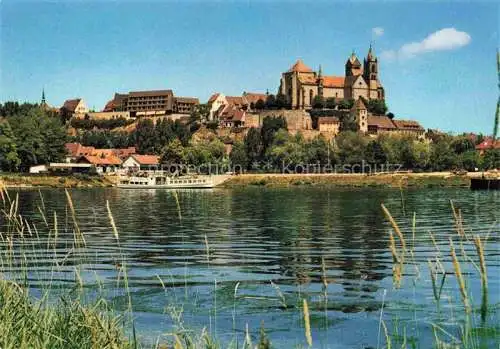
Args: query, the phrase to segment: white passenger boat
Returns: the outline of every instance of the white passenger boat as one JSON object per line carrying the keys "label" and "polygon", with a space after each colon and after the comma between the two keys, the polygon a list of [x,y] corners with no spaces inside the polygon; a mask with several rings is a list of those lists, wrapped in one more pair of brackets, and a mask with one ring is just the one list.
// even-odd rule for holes
{"label": "white passenger boat", "polygon": [[219,175],[205,176],[207,175],[187,176],[168,176],[164,174],[154,174],[121,176],[117,185],[120,188],[140,189],[157,188],[173,189],[190,188],[212,188],[220,184],[226,180],[228,176]]}

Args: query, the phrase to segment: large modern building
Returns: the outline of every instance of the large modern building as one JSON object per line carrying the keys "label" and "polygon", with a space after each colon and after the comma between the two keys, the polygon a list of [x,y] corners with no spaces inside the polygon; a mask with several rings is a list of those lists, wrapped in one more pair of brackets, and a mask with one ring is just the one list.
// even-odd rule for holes
{"label": "large modern building", "polygon": [[332,76],[322,75],[321,65],[317,73],[302,62],[302,60],[298,60],[287,72],[283,72],[278,92],[286,96],[288,102],[292,109],[311,109],[315,96],[320,96],[326,98],[332,97],[338,100],[356,100],[360,97],[367,99],[385,99],[384,89],[379,80],[378,60],[370,46],[367,56],[364,60],[363,66],[353,51],[345,65],[345,76]]}
{"label": "large modern building", "polygon": [[137,116],[146,115],[156,115],[176,113],[183,114],[190,114],[195,106],[199,104],[199,100],[197,98],[185,97],[175,97],[172,90],[150,90],[146,91],[132,91],[127,94],[120,94],[116,93],[113,99],[106,104],[104,111],[127,111]]}

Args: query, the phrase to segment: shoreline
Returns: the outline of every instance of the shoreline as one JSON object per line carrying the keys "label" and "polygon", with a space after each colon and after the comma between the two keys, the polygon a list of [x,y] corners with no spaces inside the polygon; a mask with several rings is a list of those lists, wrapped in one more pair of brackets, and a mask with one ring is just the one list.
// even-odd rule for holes
{"label": "shoreline", "polygon": [[[428,173],[401,173],[368,175],[364,174],[286,174],[277,173],[243,174],[230,176],[227,180],[217,187],[229,189],[252,186],[271,187],[281,188],[286,187],[307,187],[311,186],[322,187],[346,187],[361,188],[366,187],[399,188],[449,187],[470,187],[470,178],[480,177],[482,173],[469,173],[465,175],[455,175],[450,172],[430,172]],[[38,176],[19,174],[9,174],[0,176],[0,183],[7,188],[18,189],[43,188],[100,188],[111,187],[115,184],[117,176]]]}
{"label": "shoreline", "polygon": [[335,187],[348,187],[359,188],[368,187],[403,188],[444,187],[469,187],[471,175],[455,175],[450,172],[431,172],[429,173],[405,173],[383,174],[368,175],[364,174],[244,174],[231,176],[229,180],[223,183],[221,187],[230,188],[235,188],[245,186],[283,187],[302,186]]}

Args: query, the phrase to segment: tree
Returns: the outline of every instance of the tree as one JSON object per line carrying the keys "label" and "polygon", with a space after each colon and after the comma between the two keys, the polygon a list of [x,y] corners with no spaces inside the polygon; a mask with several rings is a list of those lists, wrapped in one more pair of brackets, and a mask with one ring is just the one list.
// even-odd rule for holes
{"label": "tree", "polygon": [[276,99],[274,95],[270,94],[269,94],[266,100],[266,109],[276,109]]}
{"label": "tree", "polygon": [[333,149],[331,146],[330,142],[325,139],[322,135],[319,135],[311,140],[311,141],[305,144],[306,156],[306,161],[311,164],[318,164],[324,165],[329,163],[335,163],[335,158]]}
{"label": "tree", "polygon": [[30,110],[24,105],[16,116],[9,117],[8,121],[15,137],[16,147],[20,162],[19,166],[21,170],[27,171],[30,166],[52,162],[58,162],[63,161],[66,153],[64,145],[67,140],[66,130],[57,118],[48,117],[44,111],[36,106],[32,106]]}
{"label": "tree", "polygon": [[387,113],[387,117],[392,120],[393,120],[395,116],[392,112],[388,112],[390,113]]}
{"label": "tree", "polygon": [[18,156],[16,142],[14,135],[9,123],[6,121],[0,121],[0,169],[3,171],[7,171],[11,172],[16,171],[21,162]]}
{"label": "tree", "polygon": [[388,158],[380,141],[377,139],[378,140],[373,140],[371,141],[367,144],[365,156],[366,156],[366,161],[372,164],[384,164],[387,162]]}
{"label": "tree", "polygon": [[338,102],[338,109],[344,110],[349,109],[350,109],[348,101],[344,99],[343,99]]}
{"label": "tree", "polygon": [[285,109],[288,107],[288,103],[287,99],[285,95],[281,93],[278,93],[276,97],[276,105],[277,109]]}
{"label": "tree", "polygon": [[269,160],[274,166],[276,168],[286,168],[291,171],[297,170],[297,166],[305,164],[306,154],[304,144],[304,140],[301,134],[299,133],[292,137],[285,129],[280,129],[276,134],[274,138],[273,143],[267,150],[266,155]]}
{"label": "tree", "polygon": [[459,159],[462,168],[467,170],[468,171],[475,171],[476,169],[481,167],[481,158],[476,150],[471,150],[471,151],[467,151],[461,154],[460,155]]}
{"label": "tree", "polygon": [[339,159],[344,165],[350,165],[361,164],[365,157],[365,150],[367,142],[366,138],[359,134],[351,131],[347,131],[339,134],[336,138],[336,142]]}
{"label": "tree", "polygon": [[255,109],[258,110],[264,110],[266,107],[266,102],[264,100],[260,99],[255,103]]}
{"label": "tree", "polygon": [[258,129],[252,127],[249,130],[244,139],[244,144],[248,167],[246,167],[250,169],[255,162],[259,161],[262,150],[262,145],[261,134]]}
{"label": "tree", "polygon": [[182,144],[178,138],[175,138],[162,149],[161,156],[161,163],[168,164],[182,164],[184,159],[183,158],[183,154],[184,148]]}
{"label": "tree", "polygon": [[366,107],[368,111],[368,112],[379,115],[385,115],[388,109],[387,105],[385,104],[385,100],[371,99],[366,103]]}
{"label": "tree", "polygon": [[244,143],[240,141],[238,141],[233,144],[230,156],[231,165],[234,170],[239,171],[247,168],[248,166],[248,159],[247,154]]}
{"label": "tree", "polygon": [[351,113],[343,113],[340,118],[340,131],[343,132],[349,131],[353,132],[357,132],[358,130],[358,125],[354,116],[355,115],[351,115]]}
{"label": "tree", "polygon": [[475,149],[475,146],[473,142],[469,138],[462,136],[458,136],[460,137],[457,137],[452,140],[450,145],[453,151],[457,154],[461,154]]}
{"label": "tree", "polygon": [[482,165],[481,167],[485,170],[496,169],[500,168],[500,149],[487,149],[484,154],[482,160]]}
{"label": "tree", "polygon": [[269,116],[264,118],[261,130],[262,148],[262,154],[265,154],[266,150],[273,142],[275,133],[279,130],[282,129],[286,130],[287,128],[286,120],[281,117],[271,117]]}
{"label": "tree", "polygon": [[329,109],[335,109],[336,105],[337,105],[335,97],[327,97],[325,101],[325,107]]}
{"label": "tree", "polygon": [[324,108],[325,102],[323,97],[319,95],[315,95],[312,102],[312,107],[315,109],[320,109]]}
{"label": "tree", "polygon": [[432,166],[432,170],[437,171],[449,170],[455,168],[458,163],[458,158],[451,148],[450,143],[448,139],[444,139],[440,141],[432,144],[430,159],[430,163]]}
{"label": "tree", "polygon": [[155,147],[157,143],[157,135],[155,131],[155,126],[152,120],[148,119],[140,120],[134,132],[134,138],[138,153],[143,154],[154,154],[158,148]]}

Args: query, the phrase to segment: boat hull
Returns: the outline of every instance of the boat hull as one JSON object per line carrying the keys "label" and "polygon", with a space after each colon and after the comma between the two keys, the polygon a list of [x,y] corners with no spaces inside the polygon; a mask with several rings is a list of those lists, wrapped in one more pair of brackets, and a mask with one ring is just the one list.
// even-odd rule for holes
{"label": "boat hull", "polygon": [[209,183],[210,184],[174,184],[150,185],[128,184],[117,184],[116,187],[124,189],[210,189],[214,187],[214,185]]}

